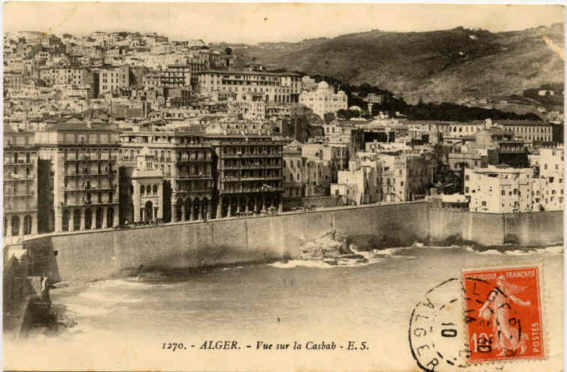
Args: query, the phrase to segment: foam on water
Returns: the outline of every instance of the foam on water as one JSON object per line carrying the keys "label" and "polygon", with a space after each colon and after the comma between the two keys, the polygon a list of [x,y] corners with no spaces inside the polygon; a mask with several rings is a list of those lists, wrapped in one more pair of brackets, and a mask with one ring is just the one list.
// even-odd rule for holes
{"label": "foam on water", "polygon": [[90,305],[88,306],[75,303],[72,303],[65,305],[65,310],[70,313],[76,316],[83,317],[101,316],[106,315],[112,311],[109,307],[94,306]]}
{"label": "foam on water", "polygon": [[334,267],[334,266],[322,261],[308,260],[291,260],[284,262],[277,262],[269,264],[269,266],[282,269],[289,269],[299,267],[315,268],[322,269],[329,269]]}
{"label": "foam on water", "polygon": [[95,304],[120,304],[122,303],[127,304],[138,303],[142,301],[142,299],[126,295],[116,295],[112,297],[108,296],[108,294],[104,292],[98,292],[88,291],[83,292],[78,295],[79,297],[87,299],[91,301]]}
{"label": "foam on water", "polygon": [[552,246],[544,248],[541,248],[537,249],[537,251],[543,253],[547,253],[551,255],[560,255],[564,253],[564,247],[561,245],[557,245],[559,246]]}
{"label": "foam on water", "polygon": [[489,255],[512,256],[521,256],[544,255],[562,255],[564,250],[563,251],[563,246],[553,246],[542,248],[517,249],[500,251],[493,249],[484,250],[476,249],[470,246],[465,246],[465,250],[469,252],[481,255]]}
{"label": "foam on water", "polygon": [[407,257],[409,256],[401,255],[398,254],[405,250],[411,249],[414,247],[393,247],[395,248],[377,249],[373,250],[374,255],[377,256],[399,257]]}
{"label": "foam on water", "polygon": [[88,285],[89,288],[104,289],[113,288],[111,289],[118,288],[140,288],[140,289],[148,287],[148,283],[143,281],[136,278],[130,278],[128,279],[102,280],[90,283]]}

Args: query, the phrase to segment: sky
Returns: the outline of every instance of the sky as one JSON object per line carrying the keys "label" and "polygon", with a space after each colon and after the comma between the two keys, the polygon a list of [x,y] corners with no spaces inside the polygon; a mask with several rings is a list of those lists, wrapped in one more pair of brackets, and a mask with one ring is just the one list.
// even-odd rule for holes
{"label": "sky", "polygon": [[413,32],[448,29],[460,26],[468,28],[482,28],[493,32],[517,30],[565,21],[564,7],[557,5],[432,5],[402,4],[288,3],[137,3],[45,2],[41,3],[27,2],[4,2],[3,17],[4,31],[40,31],[58,33],[86,34],[95,31],[125,31],[156,32],[176,40],[191,39],[202,39],[209,43],[222,41],[251,43],[281,41],[293,42],[311,38],[337,36],[343,34],[377,29],[387,31]]}

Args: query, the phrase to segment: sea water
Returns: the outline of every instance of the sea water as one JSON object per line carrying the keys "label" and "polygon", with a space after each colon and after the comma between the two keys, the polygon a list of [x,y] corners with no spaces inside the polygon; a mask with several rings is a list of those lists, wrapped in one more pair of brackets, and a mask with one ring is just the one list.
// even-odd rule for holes
{"label": "sea water", "polygon": [[[347,262],[337,265],[316,261],[290,261],[160,275],[158,281],[147,282],[133,278],[101,281],[51,291],[52,302],[77,324],[54,335],[34,334],[24,341],[4,343],[4,367],[67,369],[217,369],[228,370],[265,368],[265,361],[273,362],[274,369],[294,370],[315,366],[325,370],[347,369],[412,370],[416,368],[408,343],[409,318],[413,307],[429,289],[452,277],[458,277],[462,268],[471,267],[543,264],[544,330],[548,336],[548,355],[551,359],[538,367],[561,366],[562,352],[563,266],[563,250],[562,246],[532,249],[510,247],[504,252],[494,249],[484,250],[463,246],[443,247],[411,246],[365,252],[368,263]],[[258,341],[269,344],[336,342],[337,346],[365,342],[369,349],[353,351],[256,350]],[[203,343],[217,341],[237,341],[240,350],[201,350]],[[163,343],[181,343],[189,349],[174,352],[163,350]]]}

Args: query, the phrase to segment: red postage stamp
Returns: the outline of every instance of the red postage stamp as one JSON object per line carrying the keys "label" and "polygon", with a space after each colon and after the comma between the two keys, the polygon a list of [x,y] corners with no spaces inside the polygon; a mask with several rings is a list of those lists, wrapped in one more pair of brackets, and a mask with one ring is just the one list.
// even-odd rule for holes
{"label": "red postage stamp", "polygon": [[465,320],[470,351],[469,362],[473,363],[477,362],[520,359],[541,359],[545,357],[544,350],[539,271],[539,266],[498,268],[474,271],[464,271],[465,309]]}

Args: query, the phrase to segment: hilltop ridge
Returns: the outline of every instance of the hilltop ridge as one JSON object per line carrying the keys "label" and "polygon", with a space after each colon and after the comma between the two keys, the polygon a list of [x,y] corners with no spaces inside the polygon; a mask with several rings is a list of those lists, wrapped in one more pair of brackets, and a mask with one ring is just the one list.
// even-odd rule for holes
{"label": "hilltop ridge", "polygon": [[235,53],[243,63],[250,61],[263,64],[272,69],[285,69],[335,77],[351,84],[368,83],[404,96],[407,101],[415,103],[420,100],[436,102],[454,102],[465,97],[491,97],[521,95],[524,90],[552,83],[564,83],[564,62],[543,41],[544,36],[560,47],[564,49],[564,24],[555,24],[550,26],[542,26],[523,30],[494,33],[483,29],[468,29],[459,27],[448,30],[421,32],[392,32],[377,30],[343,35],[332,38],[317,38],[294,43],[264,43],[235,49]]}

